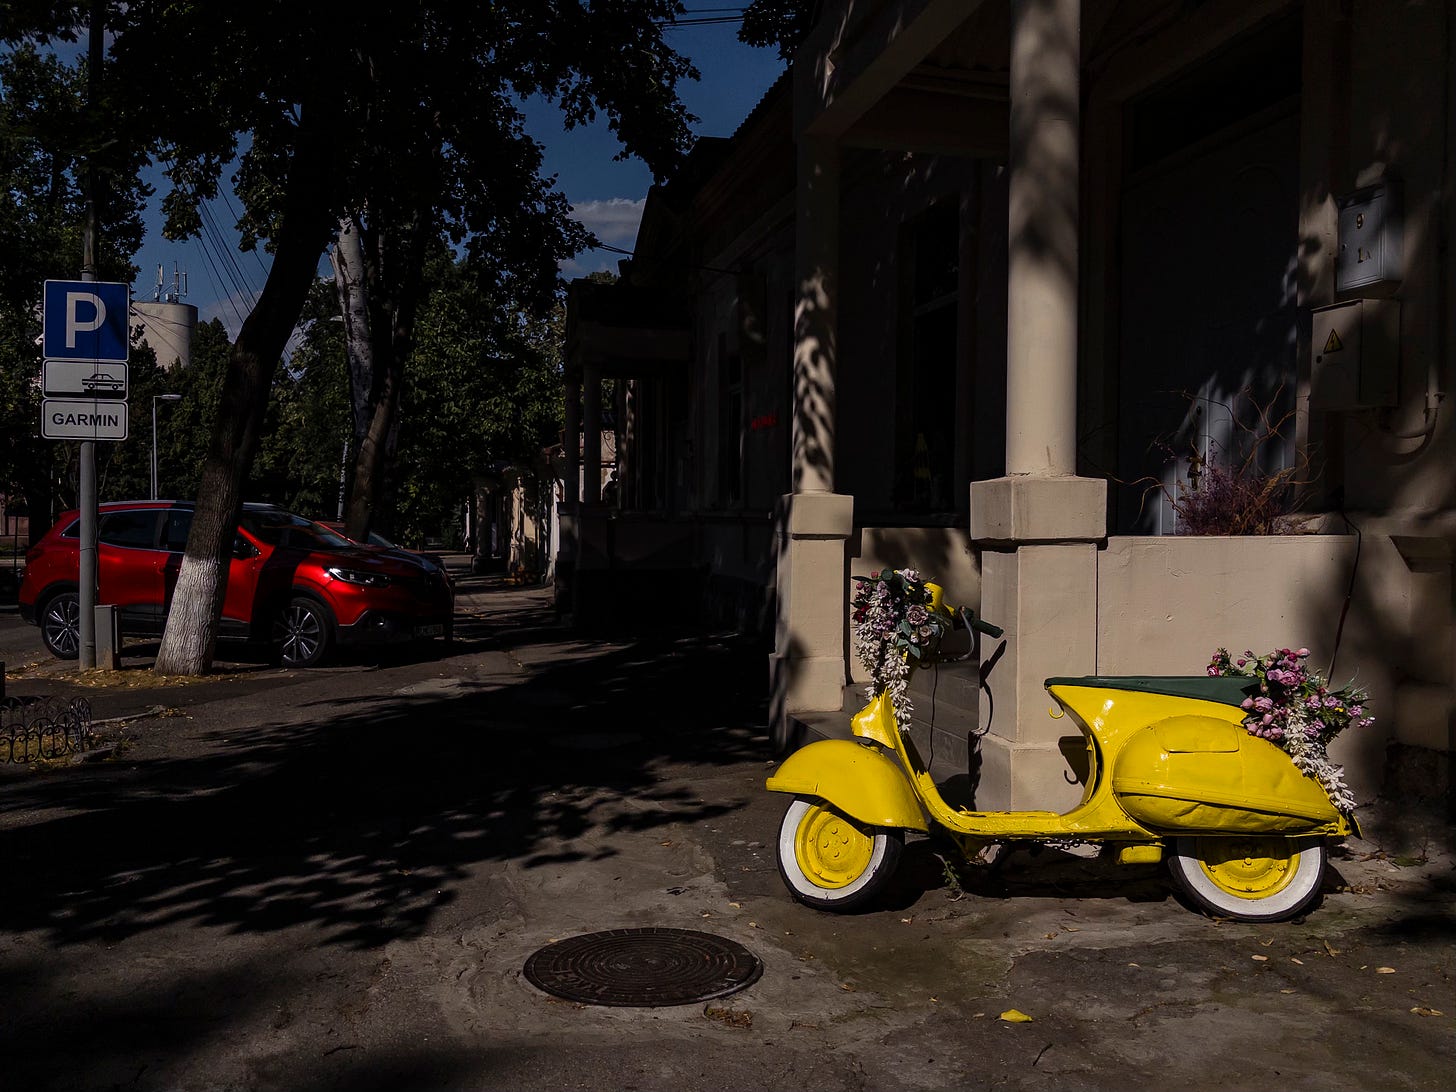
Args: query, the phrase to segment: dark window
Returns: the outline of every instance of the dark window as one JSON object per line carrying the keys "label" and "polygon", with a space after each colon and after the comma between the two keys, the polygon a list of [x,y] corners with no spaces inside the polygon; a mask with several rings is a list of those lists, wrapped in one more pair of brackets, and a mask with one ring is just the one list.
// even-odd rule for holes
{"label": "dark window", "polygon": [[896,504],[899,509],[920,512],[953,512],[956,439],[957,312],[959,277],[959,209],[954,198],[937,203],[906,225],[904,259],[908,276],[904,286],[903,357],[898,373],[896,477]]}
{"label": "dark window", "polygon": [[1267,29],[1232,43],[1215,58],[1129,104],[1124,121],[1129,173],[1163,159],[1300,92],[1303,20],[1297,11],[1271,24]]}
{"label": "dark window", "polygon": [[98,524],[97,536],[99,542],[114,546],[134,548],[155,548],[159,512],[155,509],[109,512],[101,515]]}
{"label": "dark window", "polygon": [[741,356],[736,352],[728,353],[726,335],[720,334],[718,340],[718,354],[720,377],[720,397],[721,417],[719,435],[719,495],[721,503],[726,507],[738,505],[742,499],[742,487],[743,403],[743,370]]}
{"label": "dark window", "polygon": [[193,514],[191,509],[173,509],[168,511],[164,532],[163,544],[165,549],[172,552],[180,552],[184,550],[189,532]]}
{"label": "dark window", "polygon": [[260,540],[271,545],[307,549],[331,549],[348,548],[354,545],[348,539],[324,526],[294,514],[279,510],[273,511],[244,512],[240,521],[243,527]]}

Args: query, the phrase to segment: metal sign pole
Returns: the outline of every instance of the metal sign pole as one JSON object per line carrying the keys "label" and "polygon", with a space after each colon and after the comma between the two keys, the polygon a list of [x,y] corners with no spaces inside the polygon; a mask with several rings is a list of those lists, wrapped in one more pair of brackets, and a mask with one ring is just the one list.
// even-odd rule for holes
{"label": "metal sign pole", "polygon": [[[79,666],[84,670],[94,669],[96,665],[95,611],[98,579],[97,558],[98,503],[95,466],[95,442],[83,441],[80,448],[80,487],[79,612]],[[95,281],[97,225],[96,174],[95,167],[88,157],[85,180],[86,205],[82,244],[83,252],[81,280]],[[98,3],[92,8],[88,42],[88,104],[95,106],[103,55],[103,43],[100,8]]]}

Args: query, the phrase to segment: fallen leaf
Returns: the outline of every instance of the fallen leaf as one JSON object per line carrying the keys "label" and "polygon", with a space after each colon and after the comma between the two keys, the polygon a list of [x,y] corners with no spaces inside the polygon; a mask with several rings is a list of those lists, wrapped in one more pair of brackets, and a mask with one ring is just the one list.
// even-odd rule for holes
{"label": "fallen leaf", "polygon": [[972,1019],[977,1019],[984,1018],[986,1014],[983,1012],[978,1012],[973,1015]]}
{"label": "fallen leaf", "polygon": [[729,906],[733,908],[741,908],[741,903],[734,901],[733,902],[729,902]]}
{"label": "fallen leaf", "polygon": [[673,842],[669,840],[670,841],[663,841],[658,844],[664,847],[669,847],[673,845]]}
{"label": "fallen leaf", "polygon": [[1058,934],[1054,932],[1052,933],[1048,933],[1044,935],[1044,939],[1054,939]]}
{"label": "fallen leaf", "polygon": [[1259,943],[1264,947],[1268,947],[1272,945],[1274,938],[1270,938]]}
{"label": "fallen leaf", "polygon": [[711,1004],[705,1007],[703,1015],[707,1018],[716,1020],[730,1027],[745,1028],[751,1028],[753,1021],[753,1012],[746,1010],[713,1007]]}
{"label": "fallen leaf", "polygon": [[902,923],[912,923],[914,918],[907,917],[903,917],[905,918],[900,919]]}
{"label": "fallen leaf", "polygon": [[1133,962],[1129,962],[1127,966],[1136,968],[1140,968],[1140,964]]}
{"label": "fallen leaf", "polygon": [[1396,973],[1395,968],[1386,966],[1382,966],[1375,969],[1377,974],[1387,974]]}
{"label": "fallen leaf", "polygon": [[1080,927],[1069,925],[1063,925],[1062,930],[1068,932],[1074,932],[1081,931]]}
{"label": "fallen leaf", "polygon": [[1322,941],[1323,945],[1328,955],[1332,957],[1339,955],[1339,950],[1332,948],[1328,941]]}
{"label": "fallen leaf", "polygon": [[749,921],[748,926],[755,929],[759,928],[758,924],[754,921]]}
{"label": "fallen leaf", "polygon": [[1304,965],[1302,960],[1301,960],[1296,957],[1290,957],[1290,961],[1295,964],[1300,965]]}
{"label": "fallen leaf", "polygon": [[1294,989],[1290,988],[1280,989],[1280,994],[1292,994],[1296,992]]}
{"label": "fallen leaf", "polygon": [[940,998],[932,996],[928,999],[934,1003],[938,1003]]}
{"label": "fallen leaf", "polygon": [[1033,1022],[1032,1017],[1016,1009],[1008,1009],[1000,1014],[999,1019],[1008,1022],[1014,1023]]}
{"label": "fallen leaf", "polygon": [[1439,1017],[1444,1015],[1443,1011],[1423,1006],[1411,1007],[1409,1011],[1414,1014],[1425,1017]]}
{"label": "fallen leaf", "polygon": [[846,983],[841,983],[839,988],[844,991],[849,992],[854,992],[855,988],[853,985]]}
{"label": "fallen leaf", "polygon": [[1256,954],[1251,957],[1254,961],[1267,961],[1268,957],[1264,955],[1260,955]]}

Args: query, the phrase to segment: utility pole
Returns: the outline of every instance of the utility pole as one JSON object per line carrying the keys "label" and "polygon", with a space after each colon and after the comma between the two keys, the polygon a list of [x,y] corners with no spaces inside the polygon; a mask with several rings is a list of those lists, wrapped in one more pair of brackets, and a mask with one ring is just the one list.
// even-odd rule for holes
{"label": "utility pole", "polygon": [[[80,447],[80,535],[78,587],[79,611],[79,666],[84,670],[96,668],[96,606],[98,577],[97,546],[98,501],[96,476],[95,440],[82,440]],[[88,154],[85,172],[85,209],[82,237],[82,281],[96,281],[96,260],[98,215],[96,193],[97,177],[93,158]],[[97,105],[103,53],[102,0],[92,0],[88,47],[88,106],[93,108]]]}

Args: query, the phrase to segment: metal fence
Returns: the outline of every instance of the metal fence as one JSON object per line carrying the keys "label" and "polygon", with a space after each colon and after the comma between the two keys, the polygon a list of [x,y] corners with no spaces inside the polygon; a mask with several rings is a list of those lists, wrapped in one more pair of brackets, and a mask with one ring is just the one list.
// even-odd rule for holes
{"label": "metal fence", "polygon": [[0,763],[26,763],[55,759],[86,751],[95,745],[89,702],[83,699],[20,697],[0,697]]}

